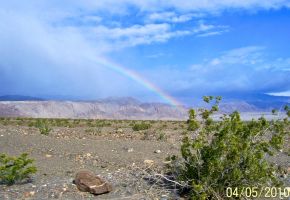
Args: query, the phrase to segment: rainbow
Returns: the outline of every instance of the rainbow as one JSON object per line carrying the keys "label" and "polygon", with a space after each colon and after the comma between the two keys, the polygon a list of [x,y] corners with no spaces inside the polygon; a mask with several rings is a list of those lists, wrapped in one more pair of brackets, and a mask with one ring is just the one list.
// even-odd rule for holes
{"label": "rainbow", "polygon": [[153,92],[166,102],[175,107],[182,105],[182,103],[181,103],[171,96],[165,92],[157,86],[150,82],[146,79],[137,73],[127,68],[113,62],[105,58],[101,58],[99,56],[96,60],[97,63],[121,74],[137,82]]}

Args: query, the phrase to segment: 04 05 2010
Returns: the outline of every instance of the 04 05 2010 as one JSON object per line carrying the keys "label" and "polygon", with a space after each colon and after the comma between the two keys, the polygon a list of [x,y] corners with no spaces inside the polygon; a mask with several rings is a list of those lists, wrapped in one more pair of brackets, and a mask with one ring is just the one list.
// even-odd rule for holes
{"label": "04 05 2010", "polygon": [[227,187],[226,190],[226,197],[238,197],[257,198],[261,197],[266,198],[278,198],[282,199],[289,198],[290,196],[290,187],[257,187],[253,186],[255,187]]}

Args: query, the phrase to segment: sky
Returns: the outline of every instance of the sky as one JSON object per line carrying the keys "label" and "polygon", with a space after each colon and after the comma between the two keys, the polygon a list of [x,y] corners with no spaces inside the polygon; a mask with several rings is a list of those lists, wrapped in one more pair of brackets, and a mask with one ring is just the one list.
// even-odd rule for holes
{"label": "sky", "polygon": [[199,98],[204,95],[259,94],[268,94],[276,96],[290,96],[290,0],[284,0],[180,0],[53,0],[44,0],[8,1],[0,0],[0,95],[24,95],[51,98],[69,98],[90,100],[99,98],[128,96],[137,98],[143,101],[156,101],[174,104],[187,104],[195,98]]}

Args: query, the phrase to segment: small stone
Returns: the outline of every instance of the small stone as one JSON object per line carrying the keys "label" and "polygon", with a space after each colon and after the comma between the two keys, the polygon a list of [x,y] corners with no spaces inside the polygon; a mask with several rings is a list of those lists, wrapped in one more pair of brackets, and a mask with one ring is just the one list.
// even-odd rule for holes
{"label": "small stone", "polygon": [[130,148],[127,150],[129,153],[134,151],[134,149],[132,148]]}
{"label": "small stone", "polygon": [[166,195],[162,195],[160,199],[161,200],[168,200],[169,199]]}
{"label": "small stone", "polygon": [[45,157],[50,158],[53,156],[49,154],[46,154]]}
{"label": "small stone", "polygon": [[28,198],[33,196],[35,193],[35,191],[31,191],[29,192],[25,192],[24,194],[24,198]]}
{"label": "small stone", "polygon": [[152,160],[144,160],[144,164],[150,166],[154,164],[154,161]]}
{"label": "small stone", "polygon": [[101,167],[102,168],[106,168],[108,166],[106,164],[102,164]]}
{"label": "small stone", "polygon": [[2,138],[4,135],[1,135]]}
{"label": "small stone", "polygon": [[115,131],[118,133],[123,133],[123,129],[120,128]]}
{"label": "small stone", "polygon": [[87,157],[91,157],[91,154],[89,153],[86,154]]}
{"label": "small stone", "polygon": [[155,150],[154,153],[160,154],[161,152],[161,150]]}
{"label": "small stone", "polygon": [[98,161],[97,160],[93,160],[93,165],[96,166],[98,165]]}

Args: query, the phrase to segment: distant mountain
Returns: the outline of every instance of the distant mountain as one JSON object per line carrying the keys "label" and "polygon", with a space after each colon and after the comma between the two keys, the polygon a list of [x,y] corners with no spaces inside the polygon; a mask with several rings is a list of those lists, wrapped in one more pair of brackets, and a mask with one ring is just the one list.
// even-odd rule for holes
{"label": "distant mountain", "polygon": [[24,117],[49,118],[86,118],[109,119],[130,119],[134,120],[147,119],[179,120],[187,118],[187,109],[184,107],[174,107],[168,104],[154,103],[144,103],[132,98],[111,98],[94,101],[85,102],[83,101],[0,101],[0,116],[4,116],[15,117],[19,116]]}
{"label": "distant mountain", "polygon": [[98,100],[98,102],[105,103],[115,104],[120,105],[134,105],[138,106],[138,105],[142,104],[142,102],[134,98],[130,97],[108,97],[110,98],[106,98],[104,99]]}
{"label": "distant mountain", "polygon": [[280,96],[274,96],[266,94],[248,93],[230,93],[226,94],[223,94],[223,98],[224,97],[226,103],[229,102],[239,101],[239,100],[256,107],[257,109],[262,110],[266,110],[279,109],[280,107],[290,103],[290,97]]}
{"label": "distant mountain", "polygon": [[[147,119],[180,120],[184,120],[188,118],[188,108],[182,106],[176,107],[163,103],[145,103],[131,97],[123,97],[119,98],[113,97],[91,101],[67,101],[45,100],[38,98],[22,96],[2,96],[0,103],[0,116],[18,117],[53,118],[86,118],[109,119],[130,119],[143,120]],[[289,103],[288,99],[282,98],[274,98],[267,96],[265,99],[259,98],[254,99],[250,98],[247,100],[225,99],[220,104],[220,113],[230,113],[234,111],[238,111],[245,114],[245,118],[249,119],[253,116],[259,116],[261,113],[270,115],[273,108],[279,109],[283,105]],[[196,104],[195,108],[205,107],[205,104]]]}
{"label": "distant mountain", "polygon": [[41,101],[45,99],[34,97],[29,96],[13,95],[3,95],[5,96],[0,96],[0,101]]}
{"label": "distant mountain", "polygon": [[244,101],[234,101],[232,102],[221,102],[219,106],[220,111],[226,113],[230,113],[234,111],[245,112],[257,112],[262,110],[260,109],[254,105],[248,103]]}

